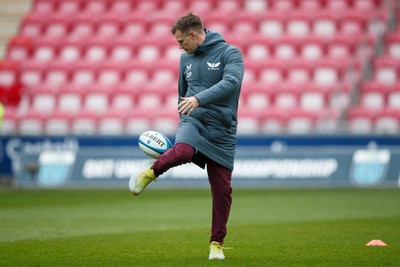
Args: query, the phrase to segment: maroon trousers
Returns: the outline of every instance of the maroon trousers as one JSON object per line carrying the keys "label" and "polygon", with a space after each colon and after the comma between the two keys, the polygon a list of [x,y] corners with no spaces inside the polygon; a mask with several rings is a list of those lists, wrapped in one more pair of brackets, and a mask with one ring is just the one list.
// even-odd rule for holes
{"label": "maroon trousers", "polygon": [[[232,192],[231,183],[232,171],[207,158],[206,161],[206,165],[209,182],[211,187],[212,199],[212,224],[210,241],[216,241],[222,244],[227,232],[227,228],[226,226],[228,221],[232,199]],[[176,166],[190,162],[195,154],[195,149],[189,145],[182,143],[178,143],[161,156],[153,165],[153,169],[156,176],[158,176],[165,172],[169,169]]]}

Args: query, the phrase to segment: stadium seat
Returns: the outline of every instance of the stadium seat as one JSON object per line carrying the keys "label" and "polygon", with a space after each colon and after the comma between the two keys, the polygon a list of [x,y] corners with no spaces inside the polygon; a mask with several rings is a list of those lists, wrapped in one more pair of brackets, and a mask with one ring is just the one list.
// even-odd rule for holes
{"label": "stadium seat", "polygon": [[56,90],[66,85],[70,82],[71,70],[71,66],[70,64],[59,61],[54,61],[53,63],[49,64],[48,70],[44,73],[43,84],[47,87],[53,88]]}
{"label": "stadium seat", "polygon": [[320,59],[325,56],[326,52],[326,47],[330,47],[325,44],[325,38],[315,37],[308,37],[306,38],[302,38],[301,43],[298,49],[299,57],[305,60],[316,60]]}
{"label": "stadium seat", "polygon": [[97,63],[108,60],[110,49],[110,42],[108,39],[98,38],[93,38],[86,43],[84,52],[83,59],[84,60],[88,62]]}
{"label": "stadium seat", "polygon": [[281,38],[275,42],[274,46],[274,56],[278,59],[286,60],[295,58],[298,56],[299,52],[299,44],[297,39],[295,38],[290,37],[288,38]]}
{"label": "stadium seat", "polygon": [[132,38],[141,37],[147,33],[147,25],[146,18],[143,14],[135,12],[135,13],[128,15],[123,21],[120,38],[127,38],[131,39]]}
{"label": "stadium seat", "polygon": [[52,39],[46,39],[43,38],[35,40],[32,55],[32,60],[34,60],[40,62],[50,62],[55,60],[58,56],[58,43],[56,40]]}
{"label": "stadium seat", "polygon": [[12,60],[15,61],[22,62],[26,61],[30,59],[32,55],[33,45],[33,41],[31,38],[23,36],[18,35],[10,39],[7,49],[6,54],[6,59]]}
{"label": "stadium seat", "polygon": [[95,36],[96,30],[97,18],[98,17],[93,14],[82,13],[78,13],[78,14],[75,19],[73,24],[71,26],[70,37],[73,38],[87,38],[93,36]]}
{"label": "stadium seat", "polygon": [[374,110],[378,110],[383,109],[386,105],[387,92],[386,92],[385,88],[381,87],[372,87],[374,88],[363,87],[361,91],[360,101],[359,105],[363,107],[368,108]]}
{"label": "stadium seat", "polygon": [[304,110],[317,111],[323,110],[327,105],[327,92],[310,87],[309,88],[307,84],[301,89],[301,92],[299,98],[299,107]]}
{"label": "stadium seat", "polygon": [[284,11],[288,12],[296,10],[297,6],[296,5],[296,1],[294,0],[269,0],[268,3],[269,4],[268,7],[269,8],[275,11],[275,10]]}
{"label": "stadium seat", "polygon": [[398,134],[400,131],[400,110],[398,109],[394,109],[386,108],[388,109],[384,109],[380,110],[375,121],[375,124],[374,129],[377,134]]}
{"label": "stadium seat", "polygon": [[60,91],[58,99],[58,102],[57,109],[61,111],[65,111],[74,114],[78,113],[82,108],[83,106],[83,96],[84,92],[79,87],[67,86],[64,90]]}
{"label": "stadium seat", "polygon": [[57,5],[59,1],[49,0],[34,0],[32,4],[31,12],[34,13],[51,14],[57,11]]}
{"label": "stadium seat", "polygon": [[46,24],[46,17],[39,13],[27,13],[22,19],[20,23],[18,31],[18,35],[24,36],[32,38],[36,38],[42,36],[43,32],[44,25]]}
{"label": "stadium seat", "polygon": [[286,79],[287,82],[295,84],[301,84],[310,82],[312,79],[312,73],[313,75],[312,69],[314,65],[310,62],[302,60],[292,60],[288,67]]}
{"label": "stadium seat", "polygon": [[290,114],[288,115],[287,126],[286,124],[286,129],[289,134],[308,134],[312,133],[315,129],[316,120],[318,119],[318,111],[313,111],[305,110],[300,108],[298,109],[294,109],[290,110]]}
{"label": "stadium seat", "polygon": [[94,85],[96,80],[97,74],[97,68],[94,64],[89,62],[81,61],[79,64],[75,65],[75,67],[71,74],[71,85],[76,86],[89,86]]}
{"label": "stadium seat", "polygon": [[357,134],[370,134],[373,132],[376,115],[374,112],[367,108],[359,107],[348,108],[346,121],[347,123],[347,128],[350,133]]}
{"label": "stadium seat", "polygon": [[144,132],[152,128],[153,113],[150,109],[146,108],[137,108],[127,113],[126,123],[125,126],[125,130],[126,134],[133,135],[139,135]]}
{"label": "stadium seat", "polygon": [[109,110],[107,113],[99,118],[98,127],[98,133],[101,135],[119,135],[124,134],[125,128],[125,113],[119,110]]}
{"label": "stadium seat", "polygon": [[316,13],[316,17],[313,20],[311,28],[312,28],[312,34],[316,36],[325,37],[331,37],[335,36],[338,31],[338,20],[336,15],[335,12],[325,11],[327,12],[320,12]]}
{"label": "stadium seat", "polygon": [[57,10],[60,14],[61,13],[78,14],[83,11],[84,7],[84,1],[80,0],[62,0],[64,1],[59,1]]}
{"label": "stadium seat", "polygon": [[400,111],[400,87],[397,85],[395,88],[395,90],[388,92],[387,101],[387,107],[393,109],[399,109]]}
{"label": "stadium seat", "polygon": [[35,112],[40,112],[46,114],[51,115],[56,108],[57,98],[57,94],[55,90],[50,88],[43,87],[39,87],[34,90],[35,91],[31,90],[31,105],[30,109]]}
{"label": "stadium seat", "polygon": [[395,58],[399,60],[400,58],[400,31],[397,31],[397,32],[385,35],[386,50],[385,53],[389,56]]}
{"label": "stadium seat", "polygon": [[116,38],[118,37],[120,33],[122,28],[120,18],[121,15],[117,13],[109,13],[105,12],[102,17],[101,21],[97,22],[96,37],[100,39],[111,38]]}
{"label": "stadium seat", "polygon": [[17,108],[7,107],[5,108],[5,112],[3,116],[2,123],[0,129],[0,136],[10,135],[14,135],[18,133],[18,112]]}
{"label": "stadium seat", "polygon": [[109,87],[111,91],[113,87],[114,88],[122,82],[123,65],[113,62],[103,62],[105,63],[100,63],[99,68],[97,72],[97,77],[96,86],[101,87]]}
{"label": "stadium seat", "polygon": [[112,92],[112,93],[110,97],[110,106],[111,110],[118,110],[129,111],[135,108],[136,104],[135,102],[136,94],[132,89],[123,87],[116,87]]}
{"label": "stadium seat", "polygon": [[72,119],[71,126],[71,133],[75,135],[92,135],[97,133],[98,114],[97,113],[84,110],[82,110]]}
{"label": "stadium seat", "polygon": [[70,134],[72,115],[71,113],[67,112],[58,111],[56,110],[45,120],[44,125],[44,134],[49,135],[57,135],[61,136]]}
{"label": "stadium seat", "polygon": [[260,115],[260,130],[262,134],[280,134],[286,132],[287,114],[288,114],[285,109],[273,108],[269,108],[268,111]]}
{"label": "stadium seat", "polygon": [[58,60],[66,62],[74,63],[77,62],[83,58],[83,45],[81,40],[75,39],[65,39],[61,45],[60,46]]}
{"label": "stadium seat", "polygon": [[132,12],[134,7],[135,1],[129,0],[113,0],[115,1],[110,1],[110,3],[109,12],[113,13],[124,14],[128,14]]}
{"label": "stadium seat", "polygon": [[296,85],[292,86],[288,86],[284,85],[279,88],[280,87],[278,87],[274,96],[273,105],[275,108],[282,109],[288,109],[286,110],[292,109],[298,107],[299,95],[299,89]]}
{"label": "stadium seat", "polygon": [[263,15],[260,20],[259,31],[260,36],[265,36],[271,38],[275,38],[283,36],[285,34],[285,30],[286,16],[284,13],[276,12],[269,12],[264,15]]}
{"label": "stadium seat", "polygon": [[243,107],[239,107],[238,114],[238,118],[237,133],[240,135],[251,135],[258,134],[260,130],[259,127],[259,123],[260,111],[252,108]]}
{"label": "stadium seat", "polygon": [[[294,13],[287,19],[286,26],[286,34],[290,36],[297,37],[304,37],[310,35],[311,31],[311,20],[310,11],[306,10],[308,11],[302,12],[298,12]],[[308,2],[306,1],[299,1],[302,2]]]}
{"label": "stadium seat", "polygon": [[80,11],[96,14],[102,14],[106,13],[109,9],[109,2],[111,1],[103,0],[87,0],[85,1],[84,2],[84,8]]}
{"label": "stadium seat", "polygon": [[71,19],[69,15],[61,13],[62,14],[56,13],[57,14],[48,13],[53,15],[48,16],[48,21],[44,27],[43,32],[44,32],[41,36],[42,38],[51,39],[65,38],[69,35],[69,31],[71,24]]}
{"label": "stadium seat", "polygon": [[38,62],[31,61],[24,62],[24,64],[21,64],[21,71],[20,75],[21,83],[27,87],[30,88],[38,85],[42,83],[43,83],[44,71],[46,67],[45,65]]}
{"label": "stadium seat", "polygon": [[259,75],[259,82],[261,83],[268,84],[273,83],[271,84],[283,82],[286,78],[287,72],[287,67],[282,61],[272,60],[266,62],[260,66]]}
{"label": "stadium seat", "polygon": [[398,80],[399,65],[399,61],[394,58],[388,57],[380,57],[375,59],[373,63],[373,79],[376,81],[381,83],[390,85],[391,84],[395,84]]}
{"label": "stadium seat", "polygon": [[26,113],[19,118],[18,133],[24,135],[40,135],[44,133],[44,123],[45,117],[42,113],[38,112],[35,112],[29,109]]}
{"label": "stadium seat", "polygon": [[110,93],[110,89],[103,87],[95,86],[93,87],[88,87],[86,91],[85,92],[83,102],[83,109],[87,111],[102,114],[106,113],[109,108]]}
{"label": "stadium seat", "polygon": [[123,77],[123,83],[122,81],[123,86],[133,88],[143,87],[149,80],[150,78],[150,72],[147,65],[143,64],[137,64],[133,63],[133,64],[128,65],[125,69]]}
{"label": "stadium seat", "polygon": [[178,127],[179,121],[179,115],[175,105],[175,109],[174,107],[165,107],[162,109],[160,109],[160,114],[157,116],[155,116],[152,122],[152,126],[155,130],[163,133],[167,135],[173,135],[175,134]]}

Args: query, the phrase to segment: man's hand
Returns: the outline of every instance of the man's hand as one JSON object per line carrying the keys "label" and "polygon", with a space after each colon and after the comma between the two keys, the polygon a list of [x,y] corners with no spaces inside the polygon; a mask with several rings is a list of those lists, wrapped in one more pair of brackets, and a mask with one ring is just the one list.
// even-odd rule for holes
{"label": "man's hand", "polygon": [[180,97],[181,101],[178,106],[178,112],[181,114],[186,114],[189,116],[192,114],[195,108],[200,106],[200,104],[197,98],[195,97],[190,97],[186,98],[184,97]]}

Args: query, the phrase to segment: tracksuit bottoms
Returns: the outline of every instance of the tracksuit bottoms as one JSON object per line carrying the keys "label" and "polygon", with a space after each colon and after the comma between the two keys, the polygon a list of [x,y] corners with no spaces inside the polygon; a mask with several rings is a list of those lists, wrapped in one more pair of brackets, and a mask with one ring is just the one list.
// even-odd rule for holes
{"label": "tracksuit bottoms", "polygon": [[[222,244],[227,233],[227,226],[232,200],[232,192],[231,183],[232,171],[206,157],[205,159],[207,172],[212,194],[212,219],[211,236],[210,241],[216,241]],[[153,165],[153,171],[157,177],[173,167],[183,164],[191,162],[193,157],[195,154],[195,149],[190,145],[183,143],[177,143],[160,157]]]}

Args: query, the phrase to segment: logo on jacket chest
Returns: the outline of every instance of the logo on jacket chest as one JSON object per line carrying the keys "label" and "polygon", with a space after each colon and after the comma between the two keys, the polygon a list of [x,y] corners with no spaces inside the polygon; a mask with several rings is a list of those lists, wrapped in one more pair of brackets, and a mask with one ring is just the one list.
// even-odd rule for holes
{"label": "logo on jacket chest", "polygon": [[188,79],[192,76],[191,67],[192,69],[192,64],[188,64],[187,66],[186,64],[186,79]]}
{"label": "logo on jacket chest", "polygon": [[207,62],[208,68],[208,70],[219,70],[220,62],[215,63]]}

